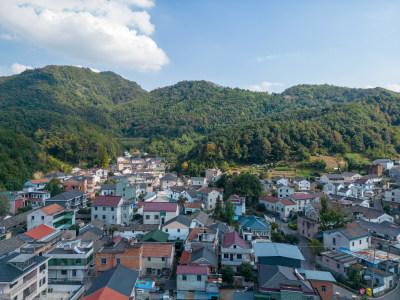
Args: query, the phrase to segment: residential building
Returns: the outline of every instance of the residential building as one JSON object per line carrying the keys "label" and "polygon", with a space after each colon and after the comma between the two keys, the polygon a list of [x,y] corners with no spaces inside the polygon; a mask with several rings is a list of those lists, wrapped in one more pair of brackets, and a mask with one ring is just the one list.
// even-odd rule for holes
{"label": "residential building", "polygon": [[157,224],[132,224],[128,226],[120,226],[117,233],[121,236],[128,239],[137,238],[138,236],[142,236],[146,234],[155,230],[159,229],[160,226]]}
{"label": "residential building", "polygon": [[44,202],[51,197],[51,193],[48,191],[43,189],[39,190],[35,190],[29,189],[24,188],[24,191],[22,191],[18,192],[18,195],[23,198],[23,205],[26,206],[30,206],[34,207],[39,206],[44,206]]}
{"label": "residential building", "polygon": [[205,173],[206,177],[207,182],[208,181],[212,181],[212,179],[221,175],[222,174],[220,170],[218,169],[208,169],[208,171],[207,169]]}
{"label": "residential building", "polygon": [[27,219],[27,230],[30,230],[43,224],[54,228],[58,230],[67,229],[75,223],[76,210],[68,210],[58,204],[55,203],[33,211],[28,214]]}
{"label": "residential building", "polygon": [[372,162],[372,165],[378,165],[382,167],[382,169],[384,172],[390,170],[393,166],[393,162],[389,159],[377,159]]}
{"label": "residential building", "polygon": [[206,187],[207,185],[207,178],[205,177],[191,177],[190,180],[190,185],[193,186],[202,187]]}
{"label": "residential building", "polygon": [[223,197],[223,193],[224,189],[222,188],[218,188],[212,187],[214,188],[203,188],[201,189],[197,192],[198,196],[197,195],[198,201],[204,202],[206,210],[210,210],[215,208],[217,200],[218,199],[220,200],[222,205]]}
{"label": "residential building", "polygon": [[283,184],[278,184],[277,187],[277,192],[278,198],[284,199],[289,197],[290,195],[294,194],[294,188],[288,186]]}
{"label": "residential building", "polygon": [[400,178],[400,167],[394,167],[390,169],[389,172],[389,177],[392,178],[396,179]]}
{"label": "residential building", "polygon": [[83,242],[79,240],[68,242],[64,242],[44,254],[44,256],[49,258],[48,267],[48,274],[49,280],[55,281],[82,282],[88,275],[89,266],[93,258],[93,242]]}
{"label": "residential building", "polygon": [[[124,212],[126,216],[124,224],[129,224],[127,216],[133,215],[133,206],[130,204],[124,207],[127,207],[123,213],[124,198],[119,196],[96,196],[92,202],[91,213],[91,220],[98,219],[102,220],[106,222],[106,226],[123,224],[122,223],[123,216]],[[132,212],[130,212],[130,207],[132,207]]]}
{"label": "residential building", "polygon": [[131,202],[137,203],[139,199],[140,193],[141,195],[140,184],[138,183],[133,183],[131,182],[127,179],[123,179],[116,183],[116,196],[121,196],[128,201]]}
{"label": "residential building", "polygon": [[346,208],[346,211],[352,214],[353,217],[367,221],[375,223],[379,223],[386,222],[394,223],[394,217],[387,214],[379,210],[371,208],[369,208],[361,206],[351,206],[353,207]]}
{"label": "residential building", "polygon": [[257,288],[254,293],[254,299],[291,299],[314,300],[319,299],[318,295],[309,281],[304,279],[295,268],[277,265],[258,265],[258,283]]}
{"label": "residential building", "polygon": [[216,274],[216,273],[218,269],[218,256],[215,252],[211,251],[206,248],[202,248],[196,249],[191,252],[189,251],[183,251],[180,260],[179,264],[181,265],[198,266],[207,266],[211,274]]}
{"label": "residential building", "polygon": [[309,240],[312,240],[318,238],[318,235],[320,218],[321,202],[312,202],[314,203],[307,204],[305,210],[305,216],[298,216],[297,223],[298,226],[297,233]]}
{"label": "residential building", "polygon": [[173,243],[143,243],[142,250],[142,276],[151,277],[158,277],[162,276],[168,278],[169,278],[172,269],[174,264],[175,252],[175,247]]}
{"label": "residential building", "polygon": [[358,225],[359,224],[352,223],[350,224],[346,224],[345,227],[324,231],[323,234],[324,248],[331,250],[335,250],[341,248],[352,250],[360,250],[369,248],[371,245],[371,235],[368,231]]}
{"label": "residential building", "polygon": [[366,221],[362,219],[361,218],[358,222],[359,226],[367,230],[375,236],[382,238],[386,240],[395,241],[399,241],[400,239],[400,226],[394,224],[390,222],[385,221],[380,223]]}
{"label": "residential building", "polygon": [[373,192],[374,187],[374,183],[370,180],[368,179],[356,179],[353,183],[355,187],[357,187],[365,191],[366,192]]}
{"label": "residential building", "polygon": [[21,207],[22,209],[25,205],[24,206],[25,201],[23,197],[17,192],[7,191],[3,192],[0,192],[0,195],[2,195],[6,196],[9,200],[10,205],[10,209],[9,212],[13,214],[16,214]]}
{"label": "residential building", "polygon": [[114,196],[116,195],[116,184],[103,184],[101,185],[100,194],[102,196],[107,196],[105,195]]}
{"label": "residential building", "polygon": [[187,215],[186,217],[193,221],[195,225],[193,226],[196,227],[207,227],[213,224],[214,222],[214,221],[210,215],[202,211],[198,211],[191,215]]}
{"label": "residential building", "polygon": [[187,199],[187,202],[191,202],[192,203],[197,201],[198,199],[197,193],[197,189],[195,188],[190,188],[192,189],[187,189],[182,193],[182,197]]}
{"label": "residential building", "polygon": [[325,174],[321,176],[320,179],[323,183],[343,183],[344,181],[344,177],[340,174]]}
{"label": "residential building", "polygon": [[169,234],[169,240],[178,240],[182,241],[186,240],[187,237],[191,228],[192,220],[189,219],[181,215],[178,215],[178,216],[168,221],[163,225],[162,226],[162,231]]}
{"label": "residential building", "polygon": [[318,291],[318,293],[322,300],[332,300],[334,296],[333,291],[333,286],[336,281],[335,279],[330,272],[323,271],[309,270],[305,270],[304,273],[304,279],[309,281],[314,289]]}
{"label": "residential building", "polygon": [[209,270],[207,266],[193,266],[179,265],[176,272],[177,276],[177,299],[219,299],[219,286],[218,279],[214,280],[210,275]]}
{"label": "residential building", "polygon": [[297,246],[293,245],[286,244],[280,243],[275,243],[262,242],[253,244],[255,266],[259,264],[284,266],[300,268],[301,266],[301,262],[305,260],[302,254]]}
{"label": "residential building", "polygon": [[179,215],[179,208],[177,203],[163,202],[145,202],[143,209],[143,224],[159,224],[163,225],[170,220]]}
{"label": "residential building", "polygon": [[98,276],[87,291],[85,297],[81,300],[99,300],[118,299],[125,300],[136,299],[136,293],[135,289],[138,279],[139,275],[138,271],[133,270],[122,265],[123,264],[119,264],[114,267],[104,272]]}
{"label": "residential building", "polygon": [[168,241],[169,239],[169,234],[157,229],[158,230],[155,230],[145,234],[141,239],[140,241],[143,242],[149,242],[164,243]]}
{"label": "residential building", "polygon": [[50,183],[51,179],[47,178],[44,178],[40,179],[30,180],[24,183],[23,190],[25,192],[30,192],[34,191],[43,190],[48,183]]}
{"label": "residential building", "polygon": [[204,208],[204,204],[200,202],[186,202],[184,205],[184,214],[193,214],[198,211],[200,211]]}
{"label": "residential building", "polygon": [[277,185],[281,185],[280,184],[288,186],[289,184],[289,180],[286,178],[278,176],[274,177],[273,179]]}
{"label": "residential building", "polygon": [[353,265],[358,264],[358,258],[349,254],[336,250],[331,251],[326,251],[321,253],[321,256],[316,256],[316,263],[319,268],[326,270],[345,281],[348,277],[349,270]]}
{"label": "residential building", "polygon": [[45,206],[48,206],[55,203],[60,205],[69,210],[70,209],[75,209],[86,208],[87,206],[87,197],[85,193],[81,191],[73,190],[71,190],[52,197],[46,200],[45,201]]}
{"label": "residential building", "polygon": [[63,188],[64,192],[73,191],[79,191],[85,193],[89,199],[90,199],[94,198],[95,194],[95,185],[96,185],[94,176],[90,176],[78,175],[80,176],[76,176],[69,178],[63,182]]}
{"label": "residential building", "polygon": [[239,265],[245,262],[253,263],[253,256],[252,258],[253,250],[252,246],[249,242],[242,239],[238,232],[233,231],[228,233],[224,236],[223,241],[221,247],[221,267],[230,267],[236,272]]}
{"label": "residential building", "polygon": [[99,252],[95,253],[95,270],[97,274],[99,274],[110,269],[111,269],[120,264],[130,269],[137,270],[141,275],[142,265],[142,243],[136,243],[132,240],[127,240],[119,236],[118,237],[111,239]]}
{"label": "residential building", "polygon": [[268,194],[271,192],[274,186],[273,180],[272,182],[270,179],[266,178],[261,180],[260,180],[263,187],[264,192]]}
{"label": "residential building", "polygon": [[274,213],[277,211],[276,206],[279,200],[279,198],[270,196],[268,195],[262,195],[259,199],[259,203],[264,205],[267,211],[274,212]]}
{"label": "residential building", "polygon": [[344,181],[348,182],[352,182],[357,179],[360,179],[362,176],[360,174],[351,172],[344,172],[340,175],[344,178]]}
{"label": "residential building", "polygon": [[295,186],[298,190],[305,191],[310,190],[310,182],[306,180],[303,178],[296,177],[292,179],[292,181]]}
{"label": "residential building", "polygon": [[46,242],[50,244],[48,245],[53,245],[62,239],[61,238],[62,231],[53,228],[43,224],[37,227],[19,235],[18,234],[18,238],[28,243],[31,242]]}
{"label": "residential building", "polygon": [[184,245],[185,252],[186,251],[190,251],[190,249],[194,249],[204,247],[214,252],[217,252],[218,248],[218,235],[216,230],[207,228],[205,227],[198,227],[193,229],[192,229],[189,234]]}
{"label": "residential building", "polygon": [[280,218],[283,220],[288,220],[291,215],[292,214],[296,212],[297,212],[297,203],[290,199],[279,199],[279,200],[276,204],[276,212],[279,213]]}
{"label": "residential building", "polygon": [[47,292],[48,282],[48,258],[43,256],[39,256],[35,254],[23,254],[14,252],[14,253],[8,255],[0,258],[0,298],[6,300],[31,300]]}
{"label": "residential building", "polygon": [[235,216],[239,217],[243,215],[245,215],[246,209],[246,197],[240,197],[239,195],[233,194],[235,195],[231,195],[228,199],[229,202],[230,200],[234,207]]}
{"label": "residential building", "polygon": [[160,188],[163,190],[167,189],[169,187],[177,185],[177,178],[171,174],[167,174],[161,178],[160,181]]}
{"label": "residential building", "polygon": [[185,192],[185,187],[183,186],[170,186],[172,187],[168,187],[165,191],[165,195],[167,199],[175,201],[178,201],[180,196],[184,197],[183,194],[184,190]]}
{"label": "residential building", "polygon": [[245,240],[250,241],[261,237],[261,238],[269,240],[271,239],[271,231],[270,224],[266,221],[262,219],[259,217],[252,215],[242,218],[239,222],[239,231]]}
{"label": "residential building", "polygon": [[289,198],[297,204],[297,212],[304,211],[305,207],[305,205],[310,203],[313,202],[319,202],[319,196],[315,194],[304,193],[300,194],[295,194],[290,196]]}
{"label": "residential building", "polygon": [[395,211],[399,211],[400,199],[400,189],[398,188],[396,189],[388,190],[384,191],[384,195],[383,199],[384,205],[388,205],[389,206]]}

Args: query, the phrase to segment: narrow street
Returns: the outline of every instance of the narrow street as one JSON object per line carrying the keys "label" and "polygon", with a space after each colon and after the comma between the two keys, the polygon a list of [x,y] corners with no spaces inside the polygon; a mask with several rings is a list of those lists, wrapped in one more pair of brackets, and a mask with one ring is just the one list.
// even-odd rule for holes
{"label": "narrow street", "polygon": [[377,195],[373,198],[372,202],[373,202],[374,209],[381,211],[383,210],[382,205],[382,201],[383,193]]}

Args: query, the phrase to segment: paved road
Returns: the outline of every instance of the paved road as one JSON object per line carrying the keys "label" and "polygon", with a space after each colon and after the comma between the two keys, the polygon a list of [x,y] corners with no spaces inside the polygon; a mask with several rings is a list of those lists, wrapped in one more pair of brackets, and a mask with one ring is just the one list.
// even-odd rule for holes
{"label": "paved road", "polygon": [[[335,298],[336,292],[338,292],[340,296],[340,300],[351,300],[353,295],[355,295],[345,289],[339,286],[334,284],[333,286],[333,290],[334,300]],[[355,298],[358,299],[359,299],[359,297]]]}
{"label": "paved road", "polygon": [[374,299],[387,300],[399,300],[400,298],[400,284],[398,284],[397,288],[391,292],[383,296],[378,298],[374,298]]}

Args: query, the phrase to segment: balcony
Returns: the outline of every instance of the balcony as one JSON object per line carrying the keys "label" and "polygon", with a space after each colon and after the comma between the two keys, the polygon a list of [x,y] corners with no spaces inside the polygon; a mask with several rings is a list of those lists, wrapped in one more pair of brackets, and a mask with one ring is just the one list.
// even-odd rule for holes
{"label": "balcony", "polygon": [[24,280],[23,284],[18,287],[12,291],[12,298],[14,297],[23,290],[27,288],[30,284],[35,283],[36,285],[37,277],[38,276],[35,276],[28,279],[24,279]]}

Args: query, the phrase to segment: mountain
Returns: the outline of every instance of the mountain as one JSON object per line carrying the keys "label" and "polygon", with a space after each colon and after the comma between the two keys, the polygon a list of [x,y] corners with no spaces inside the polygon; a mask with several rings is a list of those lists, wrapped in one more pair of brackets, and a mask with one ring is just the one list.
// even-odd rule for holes
{"label": "mountain", "polygon": [[[122,148],[117,138],[143,138],[145,150],[155,155],[176,156],[194,163],[217,164],[224,160],[240,163],[261,162],[286,158],[296,157],[298,152],[313,146],[314,139],[318,145],[318,151],[330,153],[341,151],[343,147],[352,151],[366,151],[382,145],[386,141],[390,141],[384,150],[389,154],[397,150],[398,100],[399,94],[382,89],[356,89],[326,85],[301,85],[292,87],[279,94],[260,93],[236,88],[223,87],[207,81],[184,81],[148,92],[144,90],[136,83],[111,72],[94,72],[90,69],[66,66],[48,66],[43,68],[26,71],[18,75],[0,77],[0,131],[7,139],[1,141],[1,147],[7,155],[2,157],[2,162],[9,161],[9,169],[0,168],[0,186],[15,187],[38,170],[44,172],[70,165],[95,165],[100,147],[105,146],[111,159],[120,153]],[[18,144],[10,143],[10,138],[23,142],[36,160],[31,160]],[[21,176],[16,173],[17,166],[25,170]]]}

